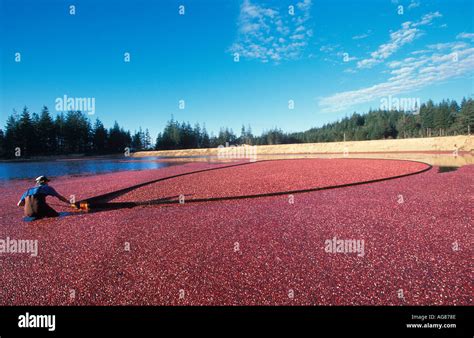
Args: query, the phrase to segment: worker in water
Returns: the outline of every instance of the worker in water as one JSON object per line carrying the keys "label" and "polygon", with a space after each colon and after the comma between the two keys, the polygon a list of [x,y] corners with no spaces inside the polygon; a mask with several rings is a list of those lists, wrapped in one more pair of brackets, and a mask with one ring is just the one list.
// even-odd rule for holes
{"label": "worker in water", "polygon": [[46,196],[53,196],[64,202],[69,204],[70,201],[55,191],[55,189],[48,185],[49,179],[44,176],[40,176],[36,178],[36,186],[27,190],[21,197],[17,205],[20,206],[24,206],[24,210],[25,216],[30,217],[40,218],[49,217],[57,217],[60,215],[46,203]]}

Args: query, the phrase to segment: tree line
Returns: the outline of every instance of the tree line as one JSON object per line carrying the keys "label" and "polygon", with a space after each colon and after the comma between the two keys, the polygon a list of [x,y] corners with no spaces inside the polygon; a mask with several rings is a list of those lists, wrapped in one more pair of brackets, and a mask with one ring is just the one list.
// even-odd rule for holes
{"label": "tree line", "polygon": [[242,126],[239,137],[230,128],[221,128],[217,136],[209,136],[205,127],[201,129],[198,123],[193,127],[188,123],[176,121],[172,118],[158,136],[155,145],[155,149],[162,150],[216,147],[220,145],[231,144],[267,145],[280,144],[349,141],[426,137],[468,134],[474,131],[474,100],[464,98],[460,105],[454,100],[444,100],[436,104],[431,100],[421,104],[416,113],[397,110],[371,110],[365,114],[354,113],[349,117],[301,132],[285,133],[279,127],[264,131],[258,136],[253,135],[250,126]]}
{"label": "tree line", "polygon": [[15,112],[9,116],[4,129],[0,129],[0,157],[7,158],[18,156],[17,151],[23,157],[44,155],[79,154],[104,154],[123,153],[127,147],[130,151],[149,150],[167,150],[216,147],[220,145],[231,144],[267,145],[278,144],[371,140],[455,135],[471,133],[474,129],[474,100],[464,98],[460,105],[454,100],[444,100],[436,104],[431,100],[421,104],[417,114],[395,110],[371,110],[365,114],[354,113],[349,117],[301,132],[286,133],[277,127],[264,131],[258,136],[253,134],[250,126],[242,126],[239,137],[231,128],[221,128],[217,135],[209,134],[205,127],[197,123],[193,126],[188,122],[178,122],[172,116],[153,143],[148,129],[135,131],[133,134],[119,126],[117,122],[108,130],[98,118],[92,123],[84,113],[73,111],[58,114],[53,118],[46,106],[38,113],[30,113],[26,106],[20,115]]}
{"label": "tree line", "polygon": [[313,128],[304,132],[291,134],[301,142],[319,142],[371,140],[405,138],[428,137],[467,134],[473,131],[474,125],[474,102],[472,98],[467,99],[463,98],[460,106],[455,100],[444,100],[436,104],[430,100],[420,106],[416,114],[408,112],[394,110],[390,111],[380,109],[371,111],[363,115],[355,113],[336,122],[326,124],[320,128]]}
{"label": "tree line", "polygon": [[152,149],[150,136],[147,129],[144,133],[141,129],[133,135],[119,126],[116,121],[111,129],[106,129],[102,122],[98,119],[92,124],[87,115],[78,111],[70,111],[66,113],[59,113],[53,118],[45,105],[40,113],[30,113],[26,106],[20,115],[15,112],[8,117],[4,130],[0,129],[0,156],[5,158],[71,154],[102,154],[123,153],[125,148],[135,146],[141,149]]}

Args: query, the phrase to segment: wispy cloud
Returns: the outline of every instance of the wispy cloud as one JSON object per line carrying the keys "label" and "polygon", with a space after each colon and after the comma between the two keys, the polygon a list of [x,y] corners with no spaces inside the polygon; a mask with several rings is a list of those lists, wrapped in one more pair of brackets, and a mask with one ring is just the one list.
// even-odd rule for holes
{"label": "wispy cloud", "polygon": [[372,86],[351,91],[340,92],[320,100],[319,103],[322,112],[336,112],[345,110],[359,104],[368,103],[389,95],[397,95],[414,91],[426,87],[435,83],[439,83],[450,79],[465,76],[471,76],[474,71],[474,46],[458,41],[456,42],[431,45],[427,47],[427,49],[412,53],[413,57],[409,57],[399,61],[390,62],[387,66],[391,77],[386,81]]}
{"label": "wispy cloud", "polygon": [[467,39],[472,41],[473,39],[474,41],[474,33],[470,33],[465,32],[458,34],[456,38],[459,39]]}
{"label": "wispy cloud", "polygon": [[370,68],[381,63],[389,57],[403,46],[410,43],[422,35],[423,33],[418,27],[430,24],[435,18],[443,16],[438,12],[432,12],[434,13],[429,13],[423,16],[419,22],[405,22],[402,24],[400,29],[394,32],[390,33],[390,41],[379,46],[377,50],[371,53],[369,58],[361,60],[357,63],[357,68]]}
{"label": "wispy cloud", "polygon": [[427,14],[422,17],[421,21],[417,22],[413,24],[414,27],[419,26],[428,25],[436,18],[442,17],[442,15],[441,13],[437,11],[438,12],[432,12]]}
{"label": "wispy cloud", "polygon": [[238,36],[236,42],[230,47],[230,52],[235,53],[239,53],[242,58],[255,59],[265,62],[272,61],[276,63],[286,60],[292,60],[301,57],[304,49],[308,44],[309,39],[313,33],[311,29],[307,27],[307,22],[310,17],[311,0],[302,0],[295,5],[294,11],[294,15],[290,15],[286,6],[283,12],[274,8],[269,8],[257,3],[254,3],[249,0],[244,0],[241,6],[238,22]]}
{"label": "wispy cloud", "polygon": [[325,44],[327,45],[322,45],[319,50],[322,52],[328,53],[332,53],[333,52],[337,49],[341,47],[340,46],[339,44]]}
{"label": "wispy cloud", "polygon": [[411,0],[410,4],[408,5],[408,9],[411,9],[416,8],[420,6],[420,2],[415,0]]}
{"label": "wispy cloud", "polygon": [[371,34],[371,30],[368,30],[367,33],[362,34],[353,36],[352,39],[355,40],[359,40],[367,38]]}

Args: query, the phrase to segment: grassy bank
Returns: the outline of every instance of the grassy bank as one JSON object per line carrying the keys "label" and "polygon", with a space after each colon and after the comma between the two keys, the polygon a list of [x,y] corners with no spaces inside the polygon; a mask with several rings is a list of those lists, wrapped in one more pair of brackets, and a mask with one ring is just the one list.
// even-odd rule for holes
{"label": "grassy bank", "polygon": [[[368,141],[360,141],[338,142],[271,145],[267,145],[257,146],[257,155],[288,154],[308,154],[315,153],[324,154],[349,152],[350,153],[374,153],[397,152],[453,152],[456,148],[460,152],[474,152],[474,136],[459,136],[405,139],[374,140]],[[205,149],[187,149],[183,150],[149,151],[137,152],[131,155],[135,157],[154,156],[168,156],[172,157],[189,156],[208,156],[217,155],[217,148],[209,148]]]}

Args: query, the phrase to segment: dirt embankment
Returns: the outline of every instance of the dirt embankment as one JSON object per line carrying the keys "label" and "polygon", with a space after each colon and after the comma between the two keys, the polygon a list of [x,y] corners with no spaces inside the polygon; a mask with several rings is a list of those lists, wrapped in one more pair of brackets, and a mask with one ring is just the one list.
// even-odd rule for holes
{"label": "dirt embankment", "polygon": [[[260,155],[283,154],[339,153],[370,153],[393,152],[452,152],[457,149],[460,152],[474,152],[474,136],[459,136],[405,139],[377,140],[319,143],[294,144],[276,145],[267,145],[257,146],[256,154]],[[133,154],[134,157],[154,156],[170,156],[174,157],[187,156],[208,156],[217,155],[217,148],[208,148],[204,149],[195,149],[160,151],[152,151],[138,152]]]}

